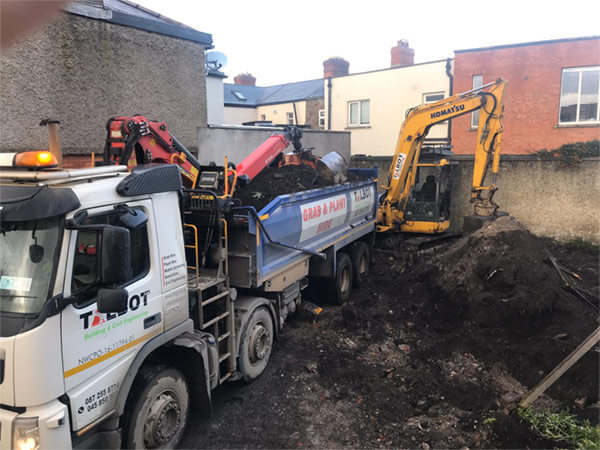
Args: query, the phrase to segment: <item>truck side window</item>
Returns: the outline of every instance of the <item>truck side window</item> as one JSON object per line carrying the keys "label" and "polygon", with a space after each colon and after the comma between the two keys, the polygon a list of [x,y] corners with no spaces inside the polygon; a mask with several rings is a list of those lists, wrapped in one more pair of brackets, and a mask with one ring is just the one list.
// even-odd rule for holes
{"label": "truck side window", "polygon": [[[101,286],[100,269],[100,236],[98,232],[87,230],[78,230],[73,266],[71,293],[79,297],[76,306],[81,307],[89,304],[95,297],[98,290]],[[147,274],[150,264],[147,225],[144,225],[136,229],[130,229],[131,251],[130,259],[132,278],[120,286],[123,287],[141,278]],[[122,212],[112,212],[89,217],[83,224],[102,224],[124,226],[119,221]],[[143,210],[137,210],[143,214]]]}

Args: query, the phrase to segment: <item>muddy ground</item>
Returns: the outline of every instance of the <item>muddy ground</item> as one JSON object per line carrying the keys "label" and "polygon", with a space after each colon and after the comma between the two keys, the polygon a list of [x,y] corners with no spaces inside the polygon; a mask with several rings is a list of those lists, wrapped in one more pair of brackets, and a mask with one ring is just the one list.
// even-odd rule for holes
{"label": "muddy ground", "polygon": [[[551,448],[557,444],[540,439],[515,417],[514,409],[519,398],[577,346],[597,325],[598,255],[595,249],[562,246],[541,241],[510,218],[503,218],[472,235],[423,252],[406,248],[396,253],[373,251],[370,284],[354,291],[351,300],[343,306],[324,305],[324,311],[317,317],[305,311],[296,313],[278,337],[267,371],[250,386],[238,381],[219,388],[213,395],[214,413],[208,418],[193,414],[182,446],[186,448],[465,448]],[[599,347],[595,347],[572,368],[534,404],[544,410],[567,409],[598,424]],[[581,279],[572,278],[591,301],[591,305],[563,288],[564,283],[548,259],[547,250]],[[324,298],[312,298],[316,302],[326,302]]]}

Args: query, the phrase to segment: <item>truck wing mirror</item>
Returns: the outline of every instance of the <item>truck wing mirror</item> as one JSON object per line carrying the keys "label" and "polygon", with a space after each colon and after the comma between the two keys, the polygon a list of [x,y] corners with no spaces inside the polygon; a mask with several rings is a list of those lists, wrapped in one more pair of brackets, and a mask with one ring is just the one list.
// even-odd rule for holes
{"label": "truck wing mirror", "polygon": [[99,313],[119,313],[127,311],[128,294],[127,290],[121,288],[119,289],[112,289],[102,288],[98,290],[97,297],[97,308]]}
{"label": "truck wing mirror", "polygon": [[130,237],[130,233],[128,229],[121,227],[107,225],[102,227],[101,262],[101,274],[102,284],[106,285],[123,283],[131,279]]}

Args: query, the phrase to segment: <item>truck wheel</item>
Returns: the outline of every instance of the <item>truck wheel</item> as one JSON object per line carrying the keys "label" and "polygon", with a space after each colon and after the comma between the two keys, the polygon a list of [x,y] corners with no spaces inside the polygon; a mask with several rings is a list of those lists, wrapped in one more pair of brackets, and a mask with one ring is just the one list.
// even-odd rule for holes
{"label": "truck wheel", "polygon": [[366,285],[370,266],[370,252],[369,247],[365,242],[359,241],[352,250],[353,283],[354,287],[359,288]]}
{"label": "truck wheel", "polygon": [[262,374],[268,363],[272,349],[273,341],[273,324],[271,316],[265,307],[259,307],[253,311],[241,334],[239,360],[239,366],[242,377],[246,382],[250,382],[256,379]]}
{"label": "truck wheel", "polygon": [[342,304],[349,299],[353,282],[352,265],[349,255],[343,252],[337,252],[336,275],[333,281],[334,292],[333,296],[336,304]]}
{"label": "truck wheel", "polygon": [[133,384],[139,386],[138,390],[132,393],[132,404],[127,406],[128,414],[128,419],[126,427],[125,442],[126,448],[144,449],[161,448],[175,448],[181,440],[187,422],[189,410],[189,390],[185,378],[178,370],[164,366],[149,366],[141,369]]}

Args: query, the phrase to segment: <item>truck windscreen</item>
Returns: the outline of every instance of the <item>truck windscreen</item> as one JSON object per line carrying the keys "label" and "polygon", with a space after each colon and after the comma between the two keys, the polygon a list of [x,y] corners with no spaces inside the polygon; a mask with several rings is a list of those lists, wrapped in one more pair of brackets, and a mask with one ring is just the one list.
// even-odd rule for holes
{"label": "truck windscreen", "polygon": [[33,314],[39,314],[46,300],[50,297],[57,264],[58,252],[62,237],[62,220],[58,216],[46,219],[16,222],[2,221],[0,231],[0,313]]}

